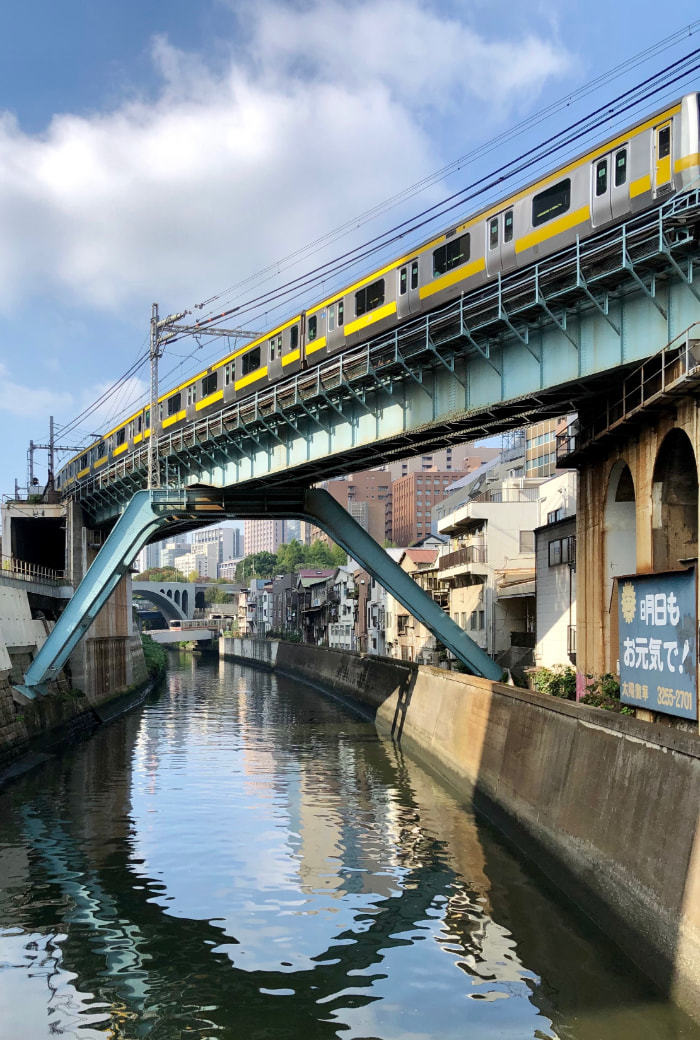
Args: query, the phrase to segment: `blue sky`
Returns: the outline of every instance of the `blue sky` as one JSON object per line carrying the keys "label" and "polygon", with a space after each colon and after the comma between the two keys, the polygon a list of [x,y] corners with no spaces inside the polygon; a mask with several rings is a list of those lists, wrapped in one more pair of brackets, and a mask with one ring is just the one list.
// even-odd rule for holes
{"label": "blue sky", "polygon": [[[537,130],[511,140],[369,222],[361,222],[293,267],[280,264],[265,282],[241,282],[515,125],[697,18],[697,4],[681,0],[664,26],[652,4],[571,2],[563,4],[494,0],[430,3],[413,0],[363,0],[292,3],[173,0],[150,2],[91,0],[7,0],[0,37],[0,434],[0,492],[11,492],[15,476],[25,484],[27,442],[47,440],[49,413],[66,425],[144,351],[152,300],[167,313],[216,297],[208,307],[219,309],[249,300],[257,283],[268,288],[435,201],[539,139],[697,45],[699,32],[587,97],[550,116]],[[103,409],[88,416],[62,439],[76,445],[139,399],[148,378],[143,368]],[[164,385],[206,365],[221,347],[179,343],[163,363]],[[260,330],[271,326],[284,310],[247,315],[243,323]]]}

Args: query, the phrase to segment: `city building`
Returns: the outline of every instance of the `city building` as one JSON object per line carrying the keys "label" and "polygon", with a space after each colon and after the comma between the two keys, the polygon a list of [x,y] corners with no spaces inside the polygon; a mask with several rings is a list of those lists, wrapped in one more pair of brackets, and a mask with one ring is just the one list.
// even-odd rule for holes
{"label": "city building", "polygon": [[525,458],[509,456],[504,460],[494,460],[466,478],[434,511],[439,533],[450,537],[449,551],[442,554],[438,566],[441,581],[449,592],[448,607],[451,616],[477,644],[506,668],[523,667],[531,662],[535,641],[535,530],[539,522],[539,480],[522,477]]}
{"label": "city building", "polygon": [[285,521],[281,519],[245,519],[244,524],[244,538],[246,555],[251,555],[265,551],[275,554],[280,546],[286,542],[285,530]]}
{"label": "city building", "polygon": [[576,664],[576,498],[577,474],[573,471],[566,471],[546,481],[539,487],[539,525],[535,531],[536,573],[536,638],[534,662],[537,666],[555,667]]}
{"label": "city building", "polygon": [[431,533],[432,509],[446,497],[448,487],[454,482],[456,474],[451,472],[433,470],[410,473],[394,482],[392,486],[392,539],[395,544],[409,546]]}
{"label": "city building", "polygon": [[564,416],[533,424],[525,428],[526,442],[526,476],[545,478],[555,475],[556,471],[556,436],[563,432],[574,416]]}
{"label": "city building", "polygon": [[449,445],[442,449],[390,463],[386,468],[393,482],[412,473],[434,470],[449,472],[458,474],[471,472],[487,461],[499,455],[499,447],[477,446],[471,442],[459,445]]}
{"label": "city building", "polygon": [[350,651],[357,649],[355,627],[358,604],[357,589],[355,579],[357,568],[342,566],[337,569],[332,579],[332,607],[329,618],[328,633],[328,645],[333,648]]}
{"label": "city building", "polygon": [[218,526],[210,527],[194,532],[192,539],[192,545],[218,543],[219,552],[217,564],[232,558],[239,558],[243,555],[242,548],[242,534],[238,528],[230,527]]}
{"label": "city building", "polygon": [[335,577],[337,568],[330,569],[303,569],[298,572],[297,581],[298,611],[303,642],[315,645],[328,645],[328,627],[332,619],[337,621],[337,613],[334,609],[338,603],[328,579]]}
{"label": "city building", "polygon": [[208,541],[210,542],[192,543],[189,552],[175,556],[173,565],[187,578],[191,573],[195,573],[201,578],[217,578],[219,551],[220,547],[218,541]]}
{"label": "city building", "polygon": [[[391,536],[391,497],[392,493],[390,474],[385,470],[377,469],[355,473],[348,478],[329,481],[323,486],[380,545]],[[330,541],[326,535],[322,536]]]}
{"label": "city building", "polygon": [[[442,650],[433,634],[390,594],[386,594],[385,623],[386,654],[393,657],[425,664],[438,664]],[[420,549],[409,548],[402,551],[399,564],[434,601],[444,609],[448,606],[448,594],[441,582],[438,568],[439,548]]]}

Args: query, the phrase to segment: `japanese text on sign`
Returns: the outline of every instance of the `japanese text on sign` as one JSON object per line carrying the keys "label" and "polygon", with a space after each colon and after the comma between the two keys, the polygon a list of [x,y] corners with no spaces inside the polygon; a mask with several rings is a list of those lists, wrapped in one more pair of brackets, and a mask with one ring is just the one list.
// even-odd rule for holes
{"label": "japanese text on sign", "polygon": [[656,575],[639,575],[619,580],[619,613],[621,700],[626,703],[691,718],[697,718],[696,671],[696,606],[695,575],[693,570]]}

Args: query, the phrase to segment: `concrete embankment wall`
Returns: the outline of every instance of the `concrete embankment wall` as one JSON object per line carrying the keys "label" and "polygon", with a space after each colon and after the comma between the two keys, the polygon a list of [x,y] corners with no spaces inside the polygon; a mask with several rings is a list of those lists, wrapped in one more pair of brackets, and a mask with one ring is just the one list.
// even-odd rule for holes
{"label": "concrete embankment wall", "polygon": [[27,591],[0,584],[0,782],[31,765],[44,759],[47,752],[91,730],[114,711],[114,701],[146,686],[147,675],[140,637],[130,634],[127,624],[127,592],[122,592],[106,609],[105,618],[100,619],[103,626],[110,621],[110,610],[121,623],[120,628],[113,620],[114,637],[103,634],[83,641],[78,659],[81,665],[49,685],[48,694],[30,700],[13,689],[14,684],[23,682],[24,674],[50,631],[52,622],[33,619]]}
{"label": "concrete embankment wall", "polygon": [[700,1020],[700,746],[698,736],[471,677],[406,663],[281,642],[221,638],[220,651],[224,656],[274,668],[355,701],[373,714],[378,728],[427,761],[493,821],[578,904],[583,907],[659,987]]}

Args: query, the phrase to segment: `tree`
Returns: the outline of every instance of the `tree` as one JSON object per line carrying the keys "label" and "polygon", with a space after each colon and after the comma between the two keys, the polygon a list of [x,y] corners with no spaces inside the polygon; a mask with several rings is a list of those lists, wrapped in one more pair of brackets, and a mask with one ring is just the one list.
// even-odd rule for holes
{"label": "tree", "polygon": [[166,582],[178,582],[185,583],[187,580],[183,573],[173,567],[165,567],[163,568],[151,568],[135,576],[134,580],[139,581]]}
{"label": "tree", "polygon": [[197,570],[193,570],[189,572],[187,580],[192,583],[200,581],[200,576]]}
{"label": "tree", "polygon": [[306,547],[301,544],[298,540],[294,539],[292,542],[280,546],[277,553],[278,573],[294,573],[305,560],[306,552]]}
{"label": "tree", "polygon": [[233,602],[235,597],[221,589],[216,583],[213,583],[206,588],[204,594],[206,604],[226,603]]}

